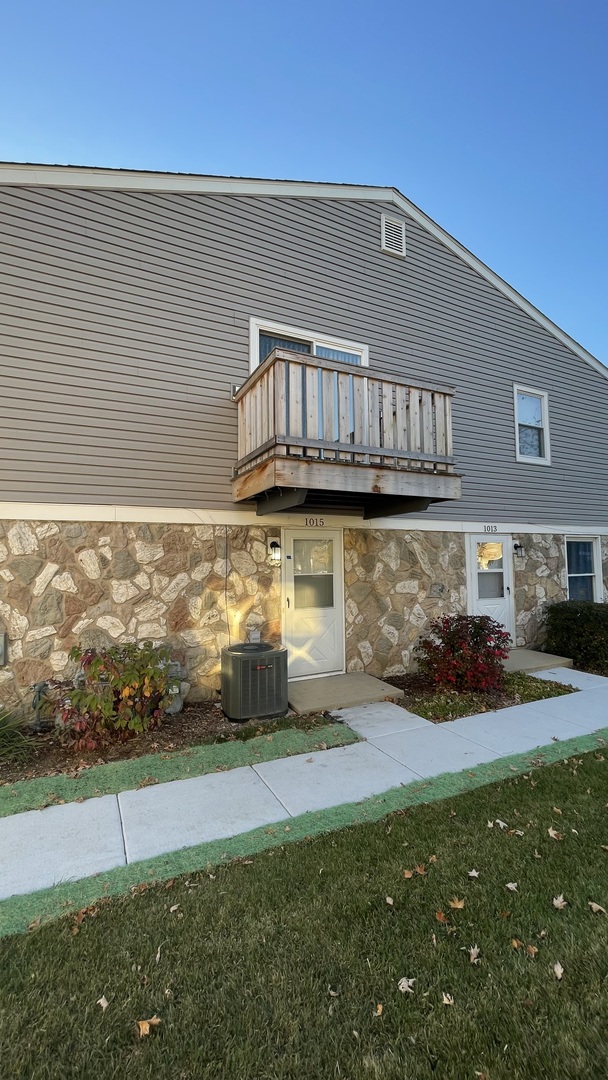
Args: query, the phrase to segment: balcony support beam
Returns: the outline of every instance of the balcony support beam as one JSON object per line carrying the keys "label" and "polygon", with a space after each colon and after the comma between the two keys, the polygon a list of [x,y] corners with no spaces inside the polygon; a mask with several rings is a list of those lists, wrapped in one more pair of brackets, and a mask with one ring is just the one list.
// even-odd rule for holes
{"label": "balcony support beam", "polygon": [[274,490],[268,493],[263,493],[256,498],[256,512],[257,516],[272,514],[302,506],[305,502],[308,492],[306,488],[295,488],[293,489],[280,489]]}

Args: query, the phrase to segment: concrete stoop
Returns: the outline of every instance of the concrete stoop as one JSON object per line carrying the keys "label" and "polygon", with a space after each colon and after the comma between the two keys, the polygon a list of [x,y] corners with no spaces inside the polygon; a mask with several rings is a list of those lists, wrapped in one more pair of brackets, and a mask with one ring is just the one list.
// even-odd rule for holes
{"label": "concrete stoop", "polygon": [[307,680],[289,682],[289,706],[298,714],[330,711],[387,701],[397,702],[404,698],[403,691],[368,674],[358,672],[341,675],[323,677]]}

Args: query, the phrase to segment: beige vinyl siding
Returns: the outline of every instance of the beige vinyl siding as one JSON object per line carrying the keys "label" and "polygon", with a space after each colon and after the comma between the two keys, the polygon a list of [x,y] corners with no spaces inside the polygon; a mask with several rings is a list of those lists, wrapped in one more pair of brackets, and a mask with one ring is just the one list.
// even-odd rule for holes
{"label": "beige vinyl siding", "polygon": [[[462,501],[432,506],[432,517],[608,525],[605,491],[608,474],[608,382],[412,220],[407,224],[407,259],[398,261],[380,252],[380,215],[395,209],[364,201],[0,187],[0,372],[2,379],[0,442],[0,499],[231,509],[230,472],[236,457],[236,412],[230,389],[248,374],[249,318],[253,316],[369,344],[371,367],[455,385],[454,442],[458,468],[464,475]],[[512,382],[549,391],[552,465],[544,467],[516,463]]]}

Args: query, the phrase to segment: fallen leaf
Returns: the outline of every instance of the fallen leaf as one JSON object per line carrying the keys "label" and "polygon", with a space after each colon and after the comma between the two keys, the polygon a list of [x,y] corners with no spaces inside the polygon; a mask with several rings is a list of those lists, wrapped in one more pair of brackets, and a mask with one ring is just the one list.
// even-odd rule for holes
{"label": "fallen leaf", "polygon": [[138,1030],[138,1034],[140,1038],[144,1037],[150,1034],[151,1028],[159,1025],[162,1021],[156,1014],[148,1020],[137,1021]]}
{"label": "fallen leaf", "polygon": [[403,871],[403,877],[408,880],[413,878],[414,874],[412,870],[407,869]]}
{"label": "fallen leaf", "polygon": [[578,836],[579,834],[578,830],[571,828],[572,835],[573,834]]}
{"label": "fallen leaf", "polygon": [[492,820],[488,820],[487,823],[487,827],[489,828],[493,828],[494,826],[494,821]]}
{"label": "fallen leaf", "polygon": [[552,905],[558,910],[563,910],[568,902],[564,898],[563,893],[558,896],[553,898]]}
{"label": "fallen leaf", "polygon": [[476,945],[472,945],[467,950],[469,955],[470,963],[474,964],[478,964],[479,962],[480,948]]}
{"label": "fallen leaf", "polygon": [[536,946],[529,944],[526,948],[527,955],[532,958],[536,956],[538,952],[538,948]]}
{"label": "fallen leaf", "polygon": [[433,947],[436,947],[437,941],[437,939],[435,933],[432,933],[431,938]]}
{"label": "fallen leaf", "polygon": [[447,923],[447,919],[443,911],[438,911],[435,913],[435,917],[437,921],[443,924]]}
{"label": "fallen leaf", "polygon": [[542,940],[546,938],[548,932],[545,928],[538,933],[537,937]]}
{"label": "fallen leaf", "polygon": [[383,1005],[379,1002],[376,1007],[375,1014],[373,1014],[377,1017],[381,1016],[383,1011]]}
{"label": "fallen leaf", "polygon": [[520,939],[514,938],[511,940],[511,944],[512,948],[517,950],[523,947],[523,943]]}
{"label": "fallen leaf", "polygon": [[499,917],[503,919],[506,919],[510,917],[510,911],[509,911],[504,910],[499,912]]}
{"label": "fallen leaf", "polygon": [[449,906],[453,909],[460,910],[464,908],[465,904],[465,899],[458,899],[457,897],[453,897],[449,902]]}
{"label": "fallen leaf", "polygon": [[477,1080],[488,1080],[487,1074],[484,1072],[475,1071],[474,1075],[476,1079]]}
{"label": "fallen leaf", "polygon": [[553,965],[553,971],[557,980],[561,981],[564,973],[564,969],[559,961]]}
{"label": "fallen leaf", "polygon": [[606,914],[606,910],[600,905],[594,902],[590,901],[588,905],[591,909],[592,912],[596,914],[600,913],[602,914]]}
{"label": "fallen leaf", "polygon": [[174,913],[178,910],[180,906],[179,904],[174,904],[176,905],[172,905],[169,910],[171,912],[169,913]]}
{"label": "fallen leaf", "polygon": [[416,980],[415,978],[411,979],[406,977],[404,977],[399,980],[398,985],[398,989],[403,993],[414,993],[413,986]]}
{"label": "fallen leaf", "polygon": [[556,830],[552,826],[547,830],[550,837],[555,840],[563,840],[563,834]]}
{"label": "fallen leaf", "polygon": [[415,871],[417,875],[424,876],[427,874],[424,864],[420,864],[415,867]]}
{"label": "fallen leaf", "polygon": [[509,891],[514,892],[518,891],[518,884],[515,882],[510,882],[505,884],[507,885],[505,886]]}
{"label": "fallen leaf", "polygon": [[443,992],[442,997],[442,1001],[443,1005],[450,1006],[454,1005],[454,999],[452,995]]}
{"label": "fallen leaf", "polygon": [[386,896],[386,904],[390,906],[394,906],[394,902],[392,897],[388,896]]}
{"label": "fallen leaf", "polygon": [[600,845],[601,849],[608,852],[608,845]]}
{"label": "fallen leaf", "polygon": [[340,992],[341,991],[337,990],[336,991],[332,990],[331,986],[328,986],[328,992],[330,996],[330,997],[335,998],[340,995],[339,994]]}
{"label": "fallen leaf", "polygon": [[534,858],[539,859],[543,858],[542,857],[538,852],[537,849],[535,849],[533,854]]}
{"label": "fallen leaf", "polygon": [[553,810],[554,812],[559,815],[562,815],[562,810],[559,808],[555,806],[554,805]]}
{"label": "fallen leaf", "polygon": [[160,960],[161,956],[161,952],[162,946],[160,944],[157,950],[155,960],[156,964],[158,964]]}
{"label": "fallen leaf", "polygon": [[96,1003],[101,1007],[103,1012],[106,1010],[109,1004],[105,996],[105,995],[98,999]]}
{"label": "fallen leaf", "polygon": [[304,761],[306,762],[304,763],[313,763],[314,759],[311,757],[310,757]]}
{"label": "fallen leaf", "polygon": [[495,819],[495,824],[496,824],[503,830],[507,829],[508,828],[508,824],[500,819]]}
{"label": "fallen leaf", "polygon": [[430,863],[434,863],[437,862],[437,856],[435,855],[430,855],[428,860]]}
{"label": "fallen leaf", "polygon": [[479,873],[480,872],[475,869],[473,869],[468,872],[468,877],[473,879],[474,878],[479,878]]}

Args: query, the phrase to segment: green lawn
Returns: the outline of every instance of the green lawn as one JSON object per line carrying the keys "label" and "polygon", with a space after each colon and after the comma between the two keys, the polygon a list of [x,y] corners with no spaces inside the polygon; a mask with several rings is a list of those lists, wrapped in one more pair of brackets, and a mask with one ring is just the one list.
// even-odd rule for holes
{"label": "green lawn", "polygon": [[521,672],[513,672],[504,674],[504,689],[502,693],[489,693],[451,690],[435,686],[432,691],[420,689],[406,689],[404,705],[409,710],[433,722],[438,723],[489,711],[577,692],[574,687],[551,680],[542,680]]}
{"label": "green lawn", "polygon": [[[608,916],[590,911],[589,900],[608,908],[608,904],[608,765],[598,751],[447,800],[394,814],[376,824],[358,826],[193,877],[100,905],[78,923],[73,917],[0,943],[0,1073],[6,1078],[113,1080],[166,1077],[172,1080],[377,1080],[476,1080],[601,1080],[608,1072]],[[137,1036],[136,1022],[157,1016],[162,1022],[143,1038]],[[415,979],[412,995],[397,989],[401,978]],[[562,893],[568,905],[558,911],[551,901]],[[470,963],[468,948],[479,946],[479,963]],[[557,962],[564,968],[560,982],[552,969]],[[465,902],[458,910],[449,906],[454,897]]]}

